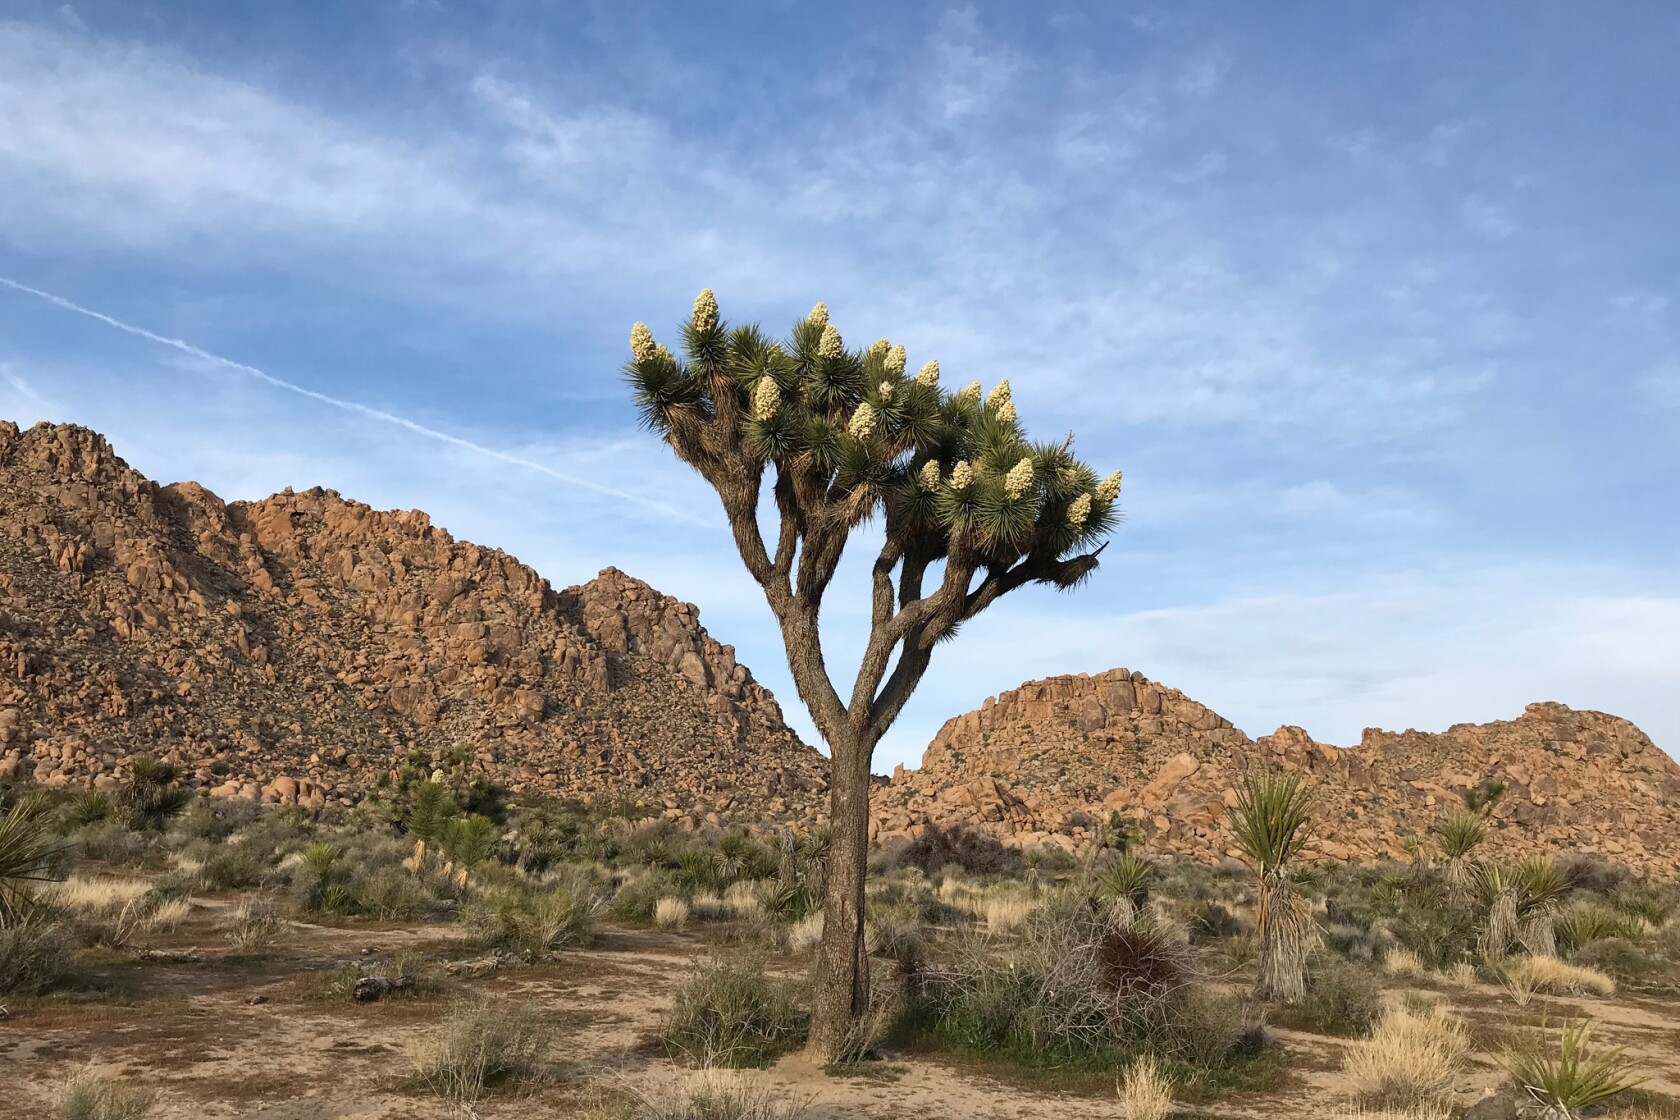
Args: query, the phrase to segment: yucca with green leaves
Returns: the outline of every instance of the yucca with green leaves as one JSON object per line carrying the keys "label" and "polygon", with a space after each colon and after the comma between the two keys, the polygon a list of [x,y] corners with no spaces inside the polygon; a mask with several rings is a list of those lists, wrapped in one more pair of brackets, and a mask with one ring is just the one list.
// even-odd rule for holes
{"label": "yucca with green leaves", "polygon": [[1540,1114],[1550,1120],[1575,1120],[1583,1109],[1610,1099],[1647,1081],[1626,1057],[1624,1048],[1605,1049],[1592,1045],[1592,1023],[1583,1019],[1564,1025],[1555,1049],[1542,1038],[1506,1051],[1503,1062],[1513,1078],[1544,1111]]}
{"label": "yucca with green leaves", "polygon": [[435,778],[415,784],[409,806],[402,822],[405,832],[416,841],[412,858],[415,870],[421,870],[425,865],[428,846],[440,843],[450,820],[455,816],[457,809],[452,793],[440,779]]}
{"label": "yucca with green leaves", "polygon": [[62,879],[61,857],[65,849],[48,826],[46,798],[40,793],[32,793],[15,801],[0,819],[0,927],[10,927],[27,920],[36,908],[35,891],[39,884]]}
{"label": "yucca with green leaves", "polygon": [[1306,960],[1317,940],[1317,929],[1306,902],[1301,898],[1293,878],[1294,870],[1313,834],[1311,819],[1312,794],[1299,774],[1279,771],[1250,771],[1236,789],[1236,803],[1228,812],[1228,823],[1237,846],[1255,866],[1258,874],[1256,932],[1261,945],[1255,992],[1258,997],[1288,1003],[1298,1002],[1305,993]]}
{"label": "yucca with green leaves", "polygon": [[1461,811],[1448,814],[1430,826],[1430,831],[1443,856],[1442,870],[1450,888],[1461,895],[1469,890],[1474,878],[1473,853],[1485,839],[1487,830],[1485,819],[1477,812]]}
{"label": "yucca with green leaves", "polygon": [[1139,915],[1148,904],[1149,892],[1156,870],[1153,863],[1131,851],[1125,851],[1095,874],[1094,893],[1099,902],[1107,908],[1115,921],[1128,924]]}
{"label": "yucca with green leaves", "polygon": [[[729,327],[707,289],[680,328],[680,355],[658,343],[644,324],[634,325],[625,373],[643,421],[717,491],[742,560],[780,625],[792,677],[831,753],[831,852],[826,869],[825,925],[818,961],[811,1046],[818,1055],[838,1053],[869,1006],[864,910],[871,756],[928,669],[935,647],[1004,595],[1032,584],[1074,588],[1095,571],[1103,540],[1118,523],[1119,471],[1102,479],[1072,453],[1071,438],[1042,444],[1027,440],[1007,381],[983,396],[978,382],[953,393],[943,387],[937,361],[910,375],[905,348],[882,340],[862,349],[848,348],[820,302],[779,341],[754,326]],[[824,599],[854,533],[876,516],[883,520],[882,545],[871,566],[869,636],[853,682],[834,683],[818,626]]]}
{"label": "yucca with green leaves", "polygon": [[1477,945],[1483,959],[1491,962],[1503,958],[1518,944],[1533,955],[1556,956],[1555,922],[1558,904],[1567,892],[1567,883],[1553,860],[1533,854],[1512,865],[1487,864],[1476,868],[1475,883],[1487,916]]}

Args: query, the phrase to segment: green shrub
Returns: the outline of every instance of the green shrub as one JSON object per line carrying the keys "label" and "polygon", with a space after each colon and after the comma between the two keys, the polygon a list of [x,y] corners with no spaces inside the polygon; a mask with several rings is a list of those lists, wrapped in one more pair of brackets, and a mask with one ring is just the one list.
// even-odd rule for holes
{"label": "green shrub", "polygon": [[9,925],[0,925],[0,995],[16,994],[31,995],[47,991],[64,975],[67,947],[60,929],[47,917],[38,916]]}
{"label": "green shrub", "polygon": [[460,920],[475,945],[504,949],[535,959],[557,949],[586,947],[593,942],[595,920],[603,905],[595,887],[579,878],[536,892],[514,889],[495,890],[463,909]]}
{"label": "green shrub", "polygon": [[1558,948],[1566,952],[1582,948],[1594,942],[1610,938],[1634,940],[1641,936],[1643,927],[1639,918],[1598,901],[1590,900],[1575,903],[1556,918],[1554,927]]}
{"label": "green shrub", "polygon": [[1020,850],[1006,845],[988,833],[964,826],[944,830],[930,823],[921,835],[881,856],[882,867],[917,867],[930,877],[947,865],[954,864],[973,875],[1019,875],[1024,866]]}
{"label": "green shrub", "polygon": [[631,874],[615,892],[607,909],[612,917],[622,922],[637,925],[650,925],[658,900],[668,897],[687,897],[675,875],[665,870],[643,870]]}
{"label": "green shrub", "polygon": [[137,866],[146,862],[156,842],[155,835],[130,830],[120,820],[110,819],[84,826],[69,834],[68,840],[77,858],[125,866]]}
{"label": "green shrub", "polygon": [[211,890],[244,890],[259,887],[270,874],[272,869],[268,860],[255,842],[248,841],[241,843],[223,843],[205,860],[199,874],[205,888]]}
{"label": "green shrub", "polygon": [[804,1036],[805,1021],[783,986],[767,978],[761,961],[714,960],[698,964],[689,978],[676,991],[671,1010],[659,1034],[668,1053],[704,1067],[718,1065],[734,1067],[764,1065],[779,1054],[798,1045]]}
{"label": "green shrub", "polygon": [[1620,1048],[1606,1050],[1591,1044],[1592,1025],[1585,1019],[1565,1025],[1555,1045],[1545,1038],[1536,1038],[1509,1050],[1504,1059],[1506,1067],[1519,1086],[1551,1115],[1575,1117],[1581,1109],[1608,1100],[1646,1081]]}
{"label": "green shrub", "polygon": [[1384,1012],[1381,983],[1372,969],[1321,954],[1310,963],[1305,995],[1297,1009],[1298,1020],[1305,1026],[1320,1033],[1341,1036],[1365,1035]]}
{"label": "green shrub", "polygon": [[1571,954],[1570,962],[1607,973],[1622,985],[1636,988],[1662,986],[1674,976],[1675,972],[1665,961],[1638,943],[1619,937],[1610,937],[1596,940]]}

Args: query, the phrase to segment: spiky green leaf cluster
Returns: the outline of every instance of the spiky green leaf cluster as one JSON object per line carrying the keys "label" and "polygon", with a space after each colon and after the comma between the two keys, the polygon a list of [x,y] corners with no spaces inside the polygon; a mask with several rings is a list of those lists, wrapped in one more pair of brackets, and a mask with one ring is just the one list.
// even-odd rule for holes
{"label": "spiky green leaf cluster", "polygon": [[1276,875],[1295,861],[1313,834],[1310,815],[1311,793],[1299,774],[1280,771],[1257,771],[1248,773],[1236,791],[1236,803],[1229,811],[1229,824],[1238,847],[1253,861],[1264,875]]}
{"label": "spiky green leaf cluster", "polygon": [[1005,381],[984,401],[976,390],[943,390],[935,361],[909,377],[904,349],[881,340],[863,349],[847,349],[823,305],[793,325],[785,340],[773,341],[756,326],[732,327],[718,317],[708,291],[681,330],[680,356],[661,348],[639,323],[625,369],[643,424],[665,437],[684,459],[716,483],[737,450],[745,450],[759,470],[772,466],[807,519],[847,528],[884,513],[889,534],[907,555],[929,564],[960,548],[972,552],[978,569],[997,571],[1031,558],[1043,568],[1041,581],[1069,587],[1095,564],[1056,565],[1102,541],[1119,521],[1117,474],[1106,482],[1071,452],[1070,442],[1036,443],[1027,440]]}

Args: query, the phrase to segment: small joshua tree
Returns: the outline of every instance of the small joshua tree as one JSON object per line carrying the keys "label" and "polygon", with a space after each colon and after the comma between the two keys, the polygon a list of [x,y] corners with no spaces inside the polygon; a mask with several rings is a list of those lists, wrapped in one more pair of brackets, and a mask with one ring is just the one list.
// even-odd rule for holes
{"label": "small joshua tree", "polygon": [[1448,883],[1455,895],[1462,896],[1473,884],[1476,872],[1471,856],[1486,836],[1486,825],[1484,819],[1478,812],[1462,811],[1449,814],[1434,823],[1430,830],[1437,842],[1444,858],[1443,870]]}
{"label": "small joshua tree", "polygon": [[1310,819],[1311,794],[1298,775],[1270,771],[1249,773],[1236,791],[1236,804],[1229,810],[1229,824],[1238,847],[1256,866],[1258,885],[1256,932],[1261,945],[1255,995],[1287,1003],[1298,1002],[1304,994],[1306,958],[1317,935],[1313,920],[1294,883],[1295,866],[1312,834]]}
{"label": "small joshua tree", "polygon": [[[862,350],[848,349],[820,303],[778,343],[753,326],[728,327],[710,290],[702,292],[681,332],[681,357],[656,342],[644,324],[634,325],[626,374],[644,421],[717,490],[742,560],[779,623],[793,681],[830,751],[832,834],[810,1044],[817,1054],[837,1053],[869,1003],[863,912],[870,765],[875,745],[896,719],[929,666],[935,645],[1006,594],[1033,583],[1071,589],[1095,570],[1100,543],[1117,520],[1118,471],[1103,480],[1071,453],[1071,442],[1028,443],[1005,381],[983,398],[978,381],[954,393],[941,386],[937,361],[909,375],[905,348],[882,340]],[[869,639],[847,694],[831,678],[818,629],[823,600],[853,533],[876,515],[884,518],[884,540],[871,568]]]}

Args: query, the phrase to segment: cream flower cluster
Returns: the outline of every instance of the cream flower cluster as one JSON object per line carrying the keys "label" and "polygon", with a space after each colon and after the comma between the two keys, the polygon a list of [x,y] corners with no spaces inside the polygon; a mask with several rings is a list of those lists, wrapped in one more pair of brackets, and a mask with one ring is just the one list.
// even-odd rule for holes
{"label": "cream flower cluster", "polygon": [[890,341],[884,337],[871,344],[868,350],[868,355],[872,357],[883,357],[888,353],[891,347]]}
{"label": "cream flower cluster", "polygon": [[929,460],[923,467],[918,475],[919,485],[923,491],[932,492],[938,489],[941,481],[941,470],[937,460]]}
{"label": "cream flower cluster", "polygon": [[950,483],[953,490],[959,492],[966,491],[972,484],[974,477],[974,472],[970,463],[965,460],[957,463],[952,472]]}
{"label": "cream flower cluster", "polygon": [[1106,503],[1112,503],[1118,496],[1121,490],[1122,472],[1117,469],[1100,483],[1095,493],[1096,499]]}
{"label": "cream flower cluster", "polygon": [[978,381],[974,381],[957,393],[954,399],[958,402],[966,405],[979,402],[982,387]]}
{"label": "cream flower cluster", "polygon": [[695,300],[692,313],[692,324],[695,329],[703,333],[709,333],[717,327],[719,319],[718,305],[712,289],[703,289]]}
{"label": "cream flower cluster", "polygon": [[1012,393],[1009,381],[1005,379],[999,383],[987,397],[986,401],[987,407],[994,409],[1000,409],[1005,405],[1011,402]]}
{"label": "cream flower cluster", "polygon": [[1031,487],[1034,479],[1034,469],[1030,456],[1024,456],[1006,475],[1004,481],[1004,494],[1011,500],[1018,500],[1024,496]]}
{"label": "cream flower cluster", "polygon": [[1005,401],[997,410],[997,416],[999,420],[1005,423],[1012,424],[1016,423],[1018,418],[1015,404],[1011,401]]}
{"label": "cream flower cluster", "polygon": [[859,404],[854,412],[848,425],[848,431],[853,437],[861,440],[866,438],[874,432],[878,418],[877,412],[869,402],[865,401]]}
{"label": "cream flower cluster", "polygon": [[885,358],[884,369],[895,376],[902,376],[905,370],[907,361],[907,352],[903,344],[896,344],[890,348]]}
{"label": "cream flower cluster", "polygon": [[883,380],[878,387],[878,395],[883,403],[889,403],[892,399],[895,389],[894,382]]}
{"label": "cream flower cluster", "polygon": [[937,360],[930,360],[922,366],[915,380],[920,384],[929,388],[938,387],[940,370]]}
{"label": "cream flower cluster", "polygon": [[644,322],[636,322],[633,326],[630,337],[630,349],[635,360],[643,362],[652,360],[657,352],[657,348],[650,330]]}
{"label": "cream flower cluster", "polygon": [[820,327],[828,325],[829,313],[826,303],[818,301],[813,307],[808,316],[808,322]]}
{"label": "cream flower cluster", "polygon": [[827,359],[837,359],[843,355],[843,343],[839,331],[831,324],[825,324],[818,345],[818,353],[820,357]]}
{"label": "cream flower cluster", "polygon": [[776,381],[770,375],[761,375],[755,386],[752,402],[752,415],[755,420],[765,421],[771,419],[779,409],[781,401],[781,391]]}
{"label": "cream flower cluster", "polygon": [[1092,508],[1092,494],[1083,492],[1069,507],[1067,517],[1070,526],[1077,527],[1084,525],[1088,519]]}

